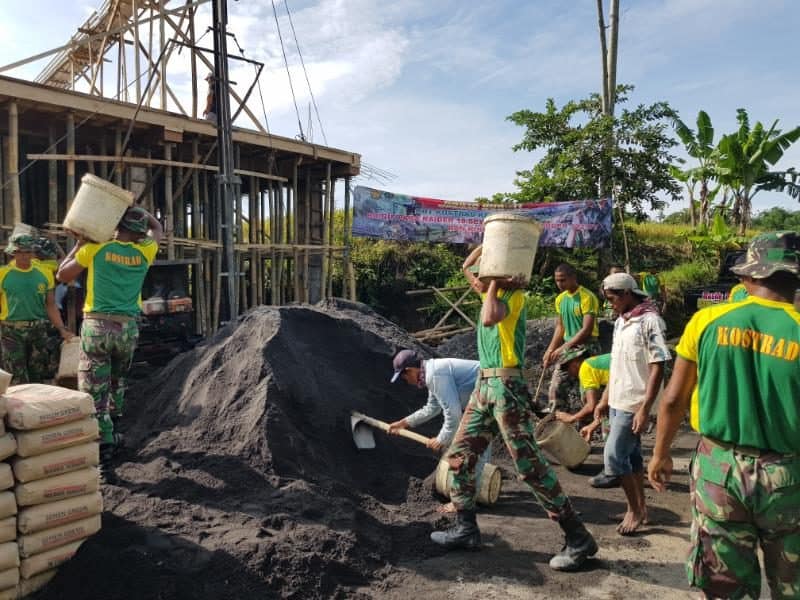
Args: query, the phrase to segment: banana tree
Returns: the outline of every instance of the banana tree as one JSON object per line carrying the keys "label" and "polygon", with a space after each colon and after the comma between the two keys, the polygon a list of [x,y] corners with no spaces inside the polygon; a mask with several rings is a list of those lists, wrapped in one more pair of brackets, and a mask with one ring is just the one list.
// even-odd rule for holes
{"label": "banana tree", "polygon": [[795,198],[800,198],[800,186],[797,173],[794,168],[783,171],[773,171],[769,169],[778,162],[789,147],[800,138],[800,126],[784,133],[777,129],[777,119],[768,130],[758,121],[751,129],[746,109],[737,109],[737,118],[740,127],[737,132],[723,136],[715,150],[715,163],[716,177],[721,184],[729,189],[733,198],[733,212],[734,223],[738,226],[740,235],[744,235],[751,220],[752,199],[761,190],[783,191]]}
{"label": "banana tree", "polygon": [[697,128],[696,132],[689,127],[677,117],[672,124],[676,133],[683,144],[689,156],[697,160],[698,166],[689,169],[681,170],[675,167],[674,177],[685,184],[689,191],[690,209],[692,216],[692,224],[695,225],[694,210],[694,186],[700,184],[699,197],[696,204],[699,209],[697,224],[703,227],[709,227],[710,211],[709,182],[715,177],[714,154],[715,148],[713,144],[714,130],[709,115],[704,111],[699,111],[696,120]]}

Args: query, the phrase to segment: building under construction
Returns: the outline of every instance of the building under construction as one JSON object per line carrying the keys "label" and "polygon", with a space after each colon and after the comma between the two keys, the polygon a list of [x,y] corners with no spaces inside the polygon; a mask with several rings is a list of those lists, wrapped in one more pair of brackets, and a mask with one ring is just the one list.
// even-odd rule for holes
{"label": "building under construction", "polygon": [[[216,125],[199,117],[207,94],[201,79],[214,68],[214,52],[197,44],[198,9],[208,1],[106,0],[105,4],[81,26],[66,45],[28,60],[50,54],[50,61],[34,82],[0,76],[0,133],[2,140],[0,217],[6,237],[20,221],[40,228],[48,235],[69,242],[60,225],[84,174],[89,172],[132,191],[138,203],[158,217],[166,231],[156,265],[183,269],[193,303],[195,332],[204,335],[215,330],[228,312],[236,314],[258,304],[281,304],[294,301],[315,302],[332,295],[353,295],[354,277],[348,258],[348,238],[333,243],[334,194],[337,181],[344,187],[345,231],[349,231],[350,178],[360,173],[360,155],[270,133],[246,105],[263,65],[252,61],[256,78],[246,93],[230,91],[230,107],[238,126],[232,133],[235,173],[242,181],[232,206],[232,228],[235,268],[232,274],[226,269],[223,254],[224,208],[217,192],[218,150]],[[169,84],[167,72],[179,49],[183,49],[181,64],[190,71],[192,104],[186,108]],[[229,276],[236,281],[235,308],[227,307],[225,288]],[[29,61],[20,61],[2,68],[3,73]]]}

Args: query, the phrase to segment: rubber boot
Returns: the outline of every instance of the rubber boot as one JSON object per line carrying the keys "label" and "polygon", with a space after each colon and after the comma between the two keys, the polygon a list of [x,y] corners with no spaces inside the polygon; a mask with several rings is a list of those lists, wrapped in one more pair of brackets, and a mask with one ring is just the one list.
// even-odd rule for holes
{"label": "rubber boot", "polygon": [[479,547],[481,542],[480,535],[476,520],[476,514],[474,510],[470,511],[463,510],[457,512],[457,518],[454,526],[444,531],[437,531],[432,533],[430,537],[432,541],[448,549],[455,549],[459,548],[472,549]]}
{"label": "rubber boot", "polygon": [[552,569],[562,571],[574,571],[580,568],[587,559],[595,555],[598,550],[596,541],[577,516],[573,516],[558,522],[565,534],[565,543],[561,551],[550,560],[549,565]]}

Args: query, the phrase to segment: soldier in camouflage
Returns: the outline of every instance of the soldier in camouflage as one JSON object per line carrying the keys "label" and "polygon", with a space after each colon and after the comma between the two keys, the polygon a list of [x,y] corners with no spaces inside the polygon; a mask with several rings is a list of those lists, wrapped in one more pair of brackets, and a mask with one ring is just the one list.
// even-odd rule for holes
{"label": "soldier in camouflage", "polygon": [[141,207],[130,207],[118,224],[115,239],[101,244],[80,240],[64,260],[58,270],[58,280],[67,283],[75,279],[83,270],[87,270],[87,279],[78,373],[78,388],[92,395],[95,403],[101,438],[101,457],[106,477],[108,477],[108,463],[120,439],[115,435],[111,412],[112,406],[121,413],[126,387],[126,379],[138,338],[137,317],[140,313],[140,293],[145,276],[156,255],[162,234],[161,224]]}
{"label": "soldier in camouflage", "polygon": [[678,355],[673,376],[663,398],[659,414],[656,444],[647,474],[654,488],[663,490],[673,471],[669,448],[687,411],[692,425],[701,435],[691,466],[692,546],[686,570],[691,585],[702,590],[706,597],[759,598],[762,577],[756,548],[762,549],[766,576],[773,599],[800,598],[800,347],[800,314],[791,302],[800,283],[800,234],[790,231],[761,234],[752,240],[744,261],[732,269],[747,287],[748,297],[740,302],[715,305],[697,312],[689,322],[676,349]]}
{"label": "soldier in camouflage", "polygon": [[[39,264],[50,271],[54,278],[58,268],[60,258],[63,258],[64,254],[63,250],[53,241],[46,237],[42,236],[36,239],[36,258]],[[47,379],[51,379],[55,378],[59,365],[61,350],[61,345],[62,337],[57,329],[51,325],[47,329],[47,335],[46,350],[48,357]]]}
{"label": "soldier in camouflage", "polygon": [[457,511],[457,522],[451,529],[431,533],[432,541],[447,548],[474,548],[480,546],[480,535],[475,516],[476,468],[479,458],[497,434],[501,435],[520,477],[530,488],[551,519],[557,522],[565,533],[565,546],[550,561],[551,569],[568,571],[575,570],[598,551],[597,544],[575,512],[570,501],[561,488],[555,473],[542,454],[535,440],[530,392],[522,375],[521,366],[525,351],[525,298],[517,280],[491,281],[487,288],[468,270],[480,254],[473,252],[464,264],[464,270],[473,288],[482,292],[483,303],[478,331],[479,376],[451,446],[446,456],[452,474],[451,499]]}
{"label": "soldier in camouflage", "polygon": [[13,257],[12,263],[0,268],[0,321],[2,325],[2,337],[0,341],[2,348],[4,369],[12,374],[14,383],[40,383],[49,378],[48,331],[48,320],[64,340],[74,337],[64,325],[54,300],[54,281],[52,272],[34,259],[37,249],[36,241],[32,236],[19,234],[11,238],[5,252]]}

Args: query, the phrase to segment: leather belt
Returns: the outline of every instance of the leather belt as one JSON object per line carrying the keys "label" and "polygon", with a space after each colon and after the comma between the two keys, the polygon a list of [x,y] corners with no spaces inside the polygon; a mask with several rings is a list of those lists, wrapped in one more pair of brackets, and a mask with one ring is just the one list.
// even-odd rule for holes
{"label": "leather belt", "polygon": [[730,451],[753,458],[761,458],[767,456],[777,456],[789,458],[800,456],[800,453],[783,453],[772,450],[763,449],[747,446],[743,446],[714,439],[707,436],[702,436],[702,439],[712,445],[724,450]]}
{"label": "leather belt", "polygon": [[127,315],[123,315],[102,313],[93,312],[85,313],[84,318],[106,320],[124,324],[128,323],[135,320],[135,317]]}
{"label": "leather belt", "polygon": [[2,325],[7,327],[16,328],[25,328],[34,326],[39,324],[43,324],[47,321],[41,320],[35,320],[23,321],[19,320],[15,321],[9,321],[5,320],[7,321],[2,321]]}
{"label": "leather belt", "polygon": [[480,374],[482,379],[494,377],[518,377],[522,375],[522,369],[518,368],[489,368],[487,369],[481,369]]}

